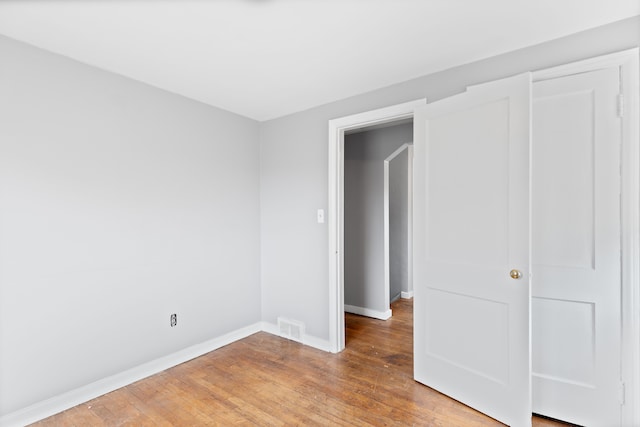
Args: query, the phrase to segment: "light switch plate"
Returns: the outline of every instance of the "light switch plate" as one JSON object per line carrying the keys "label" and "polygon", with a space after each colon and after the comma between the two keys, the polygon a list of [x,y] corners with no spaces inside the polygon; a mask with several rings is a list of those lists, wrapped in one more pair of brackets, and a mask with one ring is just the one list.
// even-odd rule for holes
{"label": "light switch plate", "polygon": [[318,209],[317,212],[317,222],[319,223],[323,223],[325,222],[325,218],[324,211],[323,209]]}

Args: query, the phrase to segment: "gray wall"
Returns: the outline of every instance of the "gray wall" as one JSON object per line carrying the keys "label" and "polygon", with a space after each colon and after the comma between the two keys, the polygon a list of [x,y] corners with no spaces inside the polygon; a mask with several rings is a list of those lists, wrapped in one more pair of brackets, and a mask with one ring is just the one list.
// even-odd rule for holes
{"label": "gray wall", "polygon": [[[5,38],[0,36],[0,285],[0,415],[10,412],[259,321],[261,317],[259,274],[259,123]],[[178,327],[169,328],[169,314],[178,313]]]}
{"label": "gray wall", "polygon": [[405,149],[389,162],[389,253],[390,275],[390,301],[397,299],[404,292],[408,292],[408,277],[409,257],[408,246],[408,149]]}
{"label": "gray wall", "polygon": [[[429,75],[261,124],[261,276],[263,320],[274,323],[279,315],[305,321],[307,333],[325,340],[329,338],[328,271],[328,234],[326,224],[316,224],[315,219],[316,208],[327,208],[328,187],[328,120],[425,97],[433,101],[464,91],[467,86],[634,47],[640,44],[640,16],[556,40]],[[418,44],[415,54],[421,54]]]}
{"label": "gray wall", "polygon": [[344,304],[384,312],[390,307],[385,305],[384,274],[384,160],[403,144],[412,141],[413,129],[410,123],[345,135],[344,169]]}

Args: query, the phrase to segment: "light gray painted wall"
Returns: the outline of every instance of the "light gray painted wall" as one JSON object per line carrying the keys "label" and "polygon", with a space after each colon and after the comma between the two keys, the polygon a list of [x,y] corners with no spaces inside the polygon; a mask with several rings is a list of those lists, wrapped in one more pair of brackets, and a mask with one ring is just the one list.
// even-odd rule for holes
{"label": "light gray painted wall", "polygon": [[[259,123],[2,37],[0,38],[0,278],[0,416],[10,412],[259,321],[261,317],[259,274]],[[178,313],[178,326],[169,328],[169,314]]]}
{"label": "light gray painted wall", "polygon": [[[328,235],[326,224],[317,224],[315,220],[316,208],[327,208],[328,186],[328,120],[425,97],[431,102],[464,91],[466,86],[490,81],[528,71],[532,71],[634,47],[640,44],[640,16],[556,40],[429,75],[285,117],[262,123],[260,127],[261,150],[261,275],[263,320],[274,323],[279,315],[305,321],[307,333],[324,340],[329,338],[328,275]],[[418,44],[415,49],[417,55],[421,54]]]}
{"label": "light gray painted wall", "polygon": [[[408,149],[405,149],[389,162],[389,253],[390,275],[390,302],[400,296],[402,291],[407,292],[408,288],[408,185]],[[412,138],[407,142],[412,142]]]}
{"label": "light gray painted wall", "polygon": [[345,136],[344,175],[344,254],[345,258],[344,281],[345,285],[344,304],[384,312],[390,308],[385,303],[384,274],[384,160],[403,144],[412,141],[413,129],[410,123],[356,133]]}

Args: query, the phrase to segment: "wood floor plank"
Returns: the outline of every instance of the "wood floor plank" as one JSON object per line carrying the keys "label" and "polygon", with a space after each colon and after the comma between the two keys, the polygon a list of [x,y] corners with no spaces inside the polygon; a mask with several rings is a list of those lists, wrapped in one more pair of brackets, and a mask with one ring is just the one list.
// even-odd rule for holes
{"label": "wood floor plank", "polygon": [[[265,333],[258,333],[200,357],[58,414],[35,424],[39,426],[209,426],[358,426],[498,426],[502,424],[413,380],[413,358],[412,339],[413,329],[412,300],[400,300],[392,303],[393,317],[386,321],[345,314],[346,349],[338,354],[331,354]],[[567,424],[533,416],[533,425],[537,427],[559,427]]]}

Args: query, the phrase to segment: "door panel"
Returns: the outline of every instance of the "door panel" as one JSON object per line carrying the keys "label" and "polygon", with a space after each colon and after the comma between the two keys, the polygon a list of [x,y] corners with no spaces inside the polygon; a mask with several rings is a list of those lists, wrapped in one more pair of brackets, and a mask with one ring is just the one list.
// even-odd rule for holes
{"label": "door panel", "polygon": [[[501,302],[429,288],[426,296],[427,330],[426,351],[429,356],[486,378],[500,384],[505,384],[508,380],[508,306]],[[469,317],[476,320],[472,323],[466,321]],[[457,307],[454,312],[450,307]],[[441,327],[446,324],[446,328]]]}
{"label": "door panel", "polygon": [[619,71],[617,67],[534,83],[532,187],[533,274],[532,294],[533,412],[579,424],[593,426],[620,426],[620,324],[621,320],[620,231],[620,123],[616,109],[616,98],[619,91]]}
{"label": "door panel", "polygon": [[532,312],[536,323],[532,327],[532,341],[537,347],[532,351],[534,375],[551,380],[562,381],[566,383],[578,384],[584,387],[591,387],[594,381],[595,361],[594,334],[595,307],[593,303],[535,297],[532,302]]}
{"label": "door panel", "polygon": [[[595,147],[593,121],[594,101],[591,89],[569,93],[534,97],[534,183],[541,191],[534,193],[534,207],[536,231],[533,235],[536,263],[542,265],[586,269],[594,269],[594,180],[595,174],[594,153]],[[551,85],[547,82],[534,85],[535,94],[541,93],[543,87]]]}
{"label": "door panel", "polygon": [[[427,246],[429,258],[444,263],[483,264],[507,264],[507,230],[504,226],[507,220],[508,206],[508,181],[509,177],[508,160],[509,127],[508,118],[509,104],[507,98],[496,101],[476,106],[470,109],[433,118],[429,122],[429,137],[440,142],[430,144],[428,148],[426,172],[429,185],[427,190],[429,194],[427,218]],[[492,158],[492,167],[488,168],[484,162],[477,160],[485,158]],[[462,127],[456,123],[466,123]],[[492,191],[487,194],[486,188]]]}
{"label": "door panel", "polygon": [[[530,367],[529,204],[530,76],[526,74],[484,85],[473,90],[423,107],[416,111],[414,119],[415,156],[414,189],[414,371],[415,379],[491,416],[510,425],[531,425]],[[523,277],[513,280],[509,273],[511,269],[521,270]]]}

